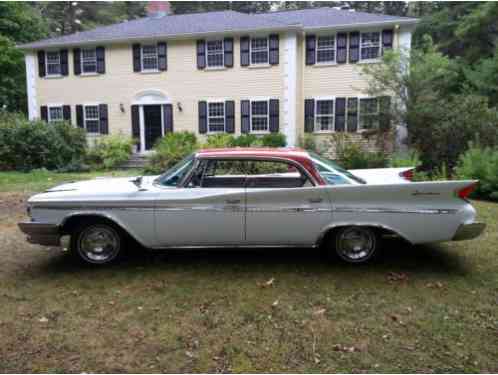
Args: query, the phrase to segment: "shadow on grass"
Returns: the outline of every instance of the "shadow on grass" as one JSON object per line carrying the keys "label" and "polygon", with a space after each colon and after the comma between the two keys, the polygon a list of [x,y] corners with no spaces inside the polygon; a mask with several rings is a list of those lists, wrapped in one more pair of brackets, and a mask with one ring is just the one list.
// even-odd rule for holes
{"label": "shadow on grass", "polygon": [[154,251],[138,248],[133,249],[127,256],[116,264],[99,269],[94,266],[82,264],[65,254],[55,255],[43,263],[38,271],[42,273],[58,274],[73,273],[100,272],[121,270],[122,271],[137,269],[155,271],[193,270],[200,275],[204,276],[225,270],[233,275],[238,272],[249,273],[271,272],[277,269],[281,273],[305,272],[317,275],[337,271],[346,272],[350,269],[352,274],[357,275],[356,271],[382,274],[388,272],[405,272],[452,276],[461,276],[467,274],[469,266],[465,263],[465,259],[450,244],[436,244],[412,246],[402,241],[390,239],[386,241],[379,255],[367,264],[355,265],[347,264],[334,257],[327,256],[322,249],[296,248],[261,249],[207,249]]}

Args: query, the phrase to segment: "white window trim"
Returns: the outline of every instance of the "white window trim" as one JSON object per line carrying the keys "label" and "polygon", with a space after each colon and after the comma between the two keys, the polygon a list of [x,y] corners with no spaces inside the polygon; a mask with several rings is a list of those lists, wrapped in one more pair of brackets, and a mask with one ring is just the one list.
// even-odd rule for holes
{"label": "white window trim", "polygon": [[[45,76],[48,77],[55,78],[62,77],[62,76],[61,55],[60,50],[47,50],[45,54]],[[48,58],[48,53],[52,53],[57,51],[59,63],[59,69],[60,73],[49,73],[48,65],[49,67]]]}
{"label": "white window trim", "polygon": [[[379,30],[365,30],[360,32],[359,49],[359,57],[358,62],[363,63],[373,63],[378,62],[381,60],[382,52],[382,32]],[[362,58],[362,48],[363,50],[362,42],[363,34],[365,34],[366,33],[378,33],[379,35],[379,39],[378,56],[377,58],[363,59]]]}
{"label": "white window trim", "polygon": [[[93,135],[97,135],[101,134],[100,131],[100,125],[101,127],[100,120],[100,109],[99,107],[100,103],[86,103],[82,105],[83,107],[83,126],[85,130],[86,134]],[[92,107],[90,106],[95,106],[97,107],[98,119],[97,117],[98,123],[98,128],[99,128],[98,132],[88,132],[86,124],[87,119],[86,116],[86,107]],[[91,120],[95,120],[93,119],[88,119]]]}
{"label": "white window trim", "polygon": [[[92,75],[96,75],[100,74],[97,72],[97,54],[96,47],[91,47],[87,48],[81,48],[80,53],[80,65],[81,75],[92,76]],[[91,50],[92,48],[95,52],[95,71],[93,72],[84,72],[83,55],[83,50]]]}
{"label": "white window trim", "polygon": [[[224,39],[209,39],[207,40],[206,41],[206,68],[212,70],[221,69],[225,68],[225,62],[224,57],[225,53],[224,46]],[[222,60],[222,64],[220,65],[214,65],[210,66],[209,64],[209,60],[208,55],[209,57],[208,43],[210,42],[214,42],[217,41],[221,41],[221,46],[222,46],[221,50]],[[219,51],[218,53],[215,54],[219,54]],[[214,55],[214,54],[215,53],[211,54]]]}
{"label": "white window trim", "polygon": [[[270,53],[269,44],[269,35],[264,35],[266,36],[251,36],[249,40],[249,54],[250,66],[270,66],[269,61],[269,51]],[[266,50],[267,54],[267,61],[265,62],[254,63],[252,57],[253,48],[252,47],[252,40],[255,39],[264,39],[262,38],[266,38],[267,42],[267,46]]]}
{"label": "white window trim", "polygon": [[[335,115],[336,107],[335,109],[336,101],[336,97],[334,96],[328,96],[326,97],[315,97],[314,100],[314,133],[319,134],[324,134],[335,133]],[[332,124],[332,129],[326,130],[317,130],[318,104],[319,101],[329,101],[332,100],[333,102]],[[321,115],[324,116],[330,116],[328,115]]]}
{"label": "white window trim", "polygon": [[[150,44],[142,44],[140,47],[140,54],[141,72],[144,73],[155,73],[160,72],[159,69],[159,65],[158,48],[158,44],[156,43],[152,43]],[[156,48],[156,52],[157,68],[153,69],[145,69],[144,66],[143,62],[144,58],[143,48],[146,46],[152,46],[153,44]]]}
{"label": "white window trim", "polygon": [[[63,122],[64,120],[64,115],[63,104],[55,103],[57,104],[48,104],[47,107],[47,122],[51,123],[54,122]],[[50,109],[52,108],[59,108],[61,109],[62,117],[60,120],[52,120],[50,114]]]}
{"label": "white window trim", "polygon": [[[330,33],[332,34],[326,34],[318,35],[316,36],[315,45],[315,65],[321,66],[326,65],[337,65],[337,34],[338,33],[334,34]],[[334,59],[335,60],[331,61],[318,62],[318,39],[321,37],[326,37],[334,35],[334,49],[333,47],[334,52]],[[327,48],[325,49],[321,49],[324,50],[331,50],[331,48]]]}
{"label": "white window trim", "polygon": [[[358,117],[357,132],[362,132],[371,130],[373,129],[363,129],[361,126],[361,100],[364,99],[377,99],[377,115],[380,115],[380,97],[364,96],[357,96],[358,102],[357,115]],[[346,112],[346,119],[347,117],[347,110]]]}
{"label": "white window trim", "polygon": [[[208,135],[215,134],[221,134],[226,133],[226,109],[225,102],[224,98],[219,100],[210,100],[206,102],[207,104],[207,133]],[[209,105],[211,104],[223,104],[223,130],[221,131],[212,131],[210,130],[209,121],[210,116],[209,113]],[[217,118],[222,117],[220,116],[211,116]]]}
{"label": "white window trim", "polygon": [[[270,99],[272,98],[266,97],[257,97],[249,99],[250,111],[249,119],[250,123],[250,129],[249,133],[251,134],[260,135],[269,134],[270,132]],[[261,102],[266,100],[267,104],[267,116],[266,114],[267,122],[267,130],[258,130],[254,131],[252,121],[253,117],[252,110],[252,103],[255,102]],[[263,115],[256,115],[255,117],[261,118],[266,117]]]}

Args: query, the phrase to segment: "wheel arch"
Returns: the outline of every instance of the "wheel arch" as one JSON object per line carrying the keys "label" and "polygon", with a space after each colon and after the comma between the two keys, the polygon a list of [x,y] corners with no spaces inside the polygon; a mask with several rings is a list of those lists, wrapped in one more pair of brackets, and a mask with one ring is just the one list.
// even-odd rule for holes
{"label": "wheel arch", "polygon": [[141,245],[145,246],[144,242],[132,231],[118,219],[106,213],[100,212],[94,212],[90,211],[88,212],[79,212],[70,214],[65,217],[59,225],[61,234],[70,234],[71,230],[75,228],[75,227],[85,219],[89,220],[96,219],[107,222],[117,227]]}
{"label": "wheel arch", "polygon": [[380,232],[381,234],[385,234],[394,235],[398,236],[412,245],[412,241],[409,240],[407,236],[400,231],[393,228],[392,227],[377,223],[365,222],[341,222],[329,225],[322,229],[318,238],[316,241],[316,246],[321,246],[327,238],[332,235],[341,228],[353,226],[368,227]]}

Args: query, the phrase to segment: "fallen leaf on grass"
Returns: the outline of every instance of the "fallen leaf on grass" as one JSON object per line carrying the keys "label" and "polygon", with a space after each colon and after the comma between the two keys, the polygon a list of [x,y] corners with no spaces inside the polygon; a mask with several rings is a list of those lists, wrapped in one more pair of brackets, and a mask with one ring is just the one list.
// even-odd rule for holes
{"label": "fallen leaf on grass", "polygon": [[333,346],[333,350],[339,352],[347,352],[345,353],[359,352],[360,350],[360,349],[354,346],[345,346],[340,344],[336,344]]}
{"label": "fallen leaf on grass", "polygon": [[49,320],[45,317],[41,317],[41,318],[37,320],[41,323],[47,323],[48,321]]}
{"label": "fallen leaf on grass", "polygon": [[274,280],[276,279],[272,278],[267,281],[259,285],[263,288],[273,286],[274,282]]}
{"label": "fallen leaf on grass", "polygon": [[432,283],[428,283],[427,282],[426,287],[430,288],[441,289],[445,286],[444,285],[443,283],[438,281],[439,282]]}
{"label": "fallen leaf on grass", "polygon": [[395,272],[389,272],[387,276],[388,281],[391,282],[401,282],[408,281],[408,275],[402,272],[399,273]]}
{"label": "fallen leaf on grass", "polygon": [[187,357],[191,358],[195,358],[194,352],[193,354],[191,351],[186,351],[185,353]]}
{"label": "fallen leaf on grass", "polygon": [[279,303],[279,300],[275,300],[272,304],[272,307],[277,307]]}
{"label": "fallen leaf on grass", "polygon": [[315,310],[313,313],[313,315],[317,316],[322,315],[324,315],[326,311],[326,309],[324,308],[320,308],[322,309]]}

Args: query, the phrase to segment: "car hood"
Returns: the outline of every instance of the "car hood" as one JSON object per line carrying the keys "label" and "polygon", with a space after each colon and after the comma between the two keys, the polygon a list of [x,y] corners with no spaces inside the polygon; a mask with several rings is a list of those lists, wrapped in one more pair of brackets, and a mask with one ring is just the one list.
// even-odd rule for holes
{"label": "car hood", "polygon": [[[138,188],[133,182],[138,176],[133,177],[121,177],[117,178],[107,177],[100,177],[90,180],[76,181],[55,186],[39,194],[32,196],[28,202],[68,200],[98,200],[105,197],[112,198],[110,197],[129,196],[137,192]],[[159,176],[144,176],[142,179],[141,187],[148,190],[152,187],[154,179]]]}

